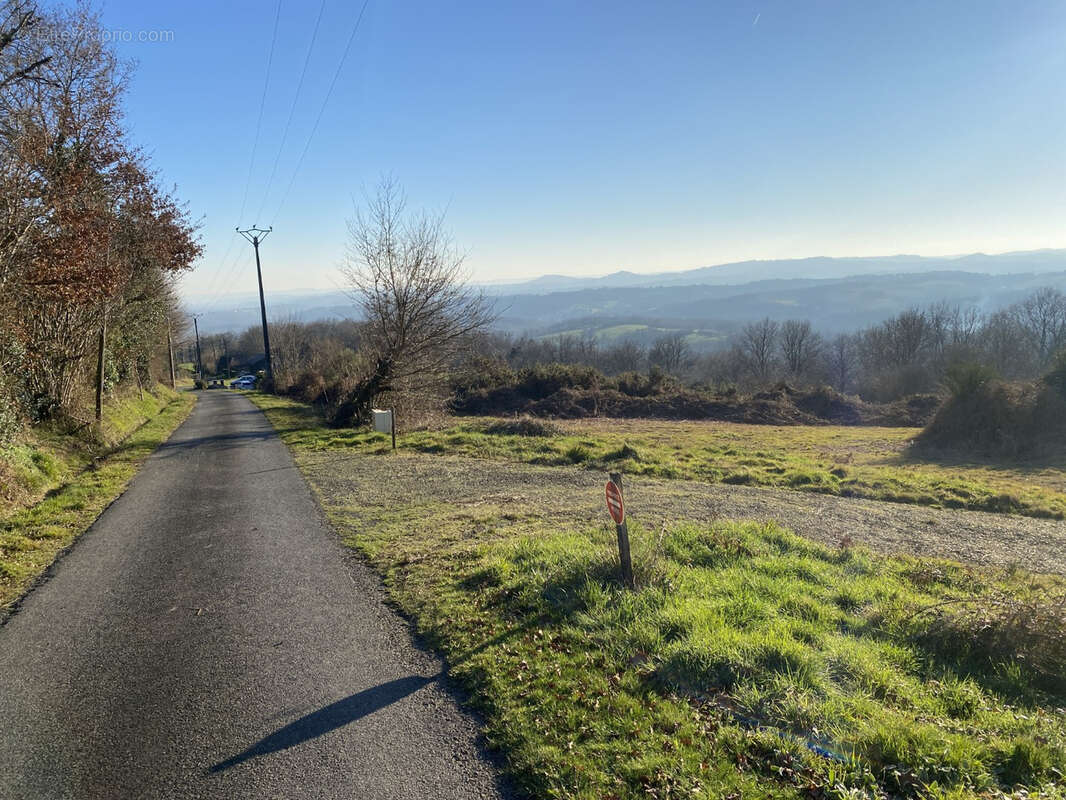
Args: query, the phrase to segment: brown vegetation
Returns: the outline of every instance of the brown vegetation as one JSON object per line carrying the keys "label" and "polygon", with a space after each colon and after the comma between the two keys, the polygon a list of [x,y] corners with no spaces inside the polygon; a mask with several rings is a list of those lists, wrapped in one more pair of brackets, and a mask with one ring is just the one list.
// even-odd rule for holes
{"label": "brown vegetation", "polygon": [[1040,381],[1029,383],[1009,383],[998,379],[992,371],[977,365],[960,366],[947,377],[951,395],[916,441],[918,448],[930,449],[991,457],[1017,459],[1060,458],[1066,447],[1066,351],[1062,351],[1050,372]]}
{"label": "brown vegetation", "polygon": [[97,18],[87,10],[40,12],[30,1],[6,3],[0,13],[0,127],[0,420],[0,439],[11,436],[24,423],[77,412],[94,369],[100,336],[105,337],[104,388],[127,382],[140,386],[149,380],[153,362],[159,375],[169,319],[178,315],[172,280],[199,256],[200,246],[184,209],[162,187],[140,151],[127,140],[121,107],[128,71],[106,45]]}
{"label": "brown vegetation", "polygon": [[711,420],[780,425],[843,424],[917,427],[926,424],[940,402],[936,396],[917,396],[889,404],[872,404],[825,387],[803,390],[781,383],[770,389],[745,396],[735,391],[720,393],[686,387],[656,369],[648,376],[633,372],[610,378],[591,368],[558,364],[539,365],[515,371],[500,363],[483,360],[454,381],[454,410],[460,414],[493,415],[525,414],[540,417],[569,419],[600,416],[606,417]]}

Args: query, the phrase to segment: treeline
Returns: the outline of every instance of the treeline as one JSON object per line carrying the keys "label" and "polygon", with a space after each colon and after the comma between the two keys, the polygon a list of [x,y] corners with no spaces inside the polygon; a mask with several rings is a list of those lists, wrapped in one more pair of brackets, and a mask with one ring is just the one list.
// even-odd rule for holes
{"label": "treeline", "polygon": [[841,393],[856,394],[869,401],[890,402],[910,395],[937,391],[952,364],[981,363],[1006,380],[1031,380],[1046,372],[1055,354],[1066,345],[1066,294],[1046,287],[1010,307],[990,313],[944,303],[909,310],[860,331],[825,338],[810,320],[777,321],[766,319],[747,324],[714,351],[696,354],[683,333],[668,333],[647,347],[629,339],[605,346],[592,337],[568,335],[535,339],[497,335],[487,338],[485,350],[515,369],[550,363],[589,365],[608,376],[659,369],[688,383],[716,391],[738,390],[752,392],[785,382],[798,386],[829,385]]}
{"label": "treeline", "polygon": [[194,263],[202,248],[186,211],[162,185],[138,147],[129,140],[121,106],[130,69],[105,45],[106,37],[96,16],[83,5],[73,10],[43,10],[27,0],[9,0],[0,7],[0,439],[8,438],[23,424],[66,414],[77,417],[90,402],[102,337],[105,390],[124,382],[146,382],[165,373],[168,326],[182,326],[174,289],[174,279]]}
{"label": "treeline", "polygon": [[[696,354],[681,333],[667,334],[646,347],[630,340],[604,346],[591,337],[565,336],[535,339],[481,331],[450,368],[449,391],[439,400],[453,410],[466,413],[500,414],[523,412],[551,416],[593,415],[710,418],[781,423],[832,421],[845,424],[922,425],[932,417],[938,403],[936,394],[951,393],[964,367],[996,380],[1026,382],[1046,374],[1057,352],[1066,347],[1066,294],[1044,288],[1012,306],[989,313],[939,303],[907,311],[852,334],[823,337],[809,320],[757,321],[744,326],[716,352]],[[270,324],[277,388],[334,411],[374,363],[366,346],[366,324],[352,320],[304,323],[284,319]],[[262,366],[261,331],[257,325],[238,335],[226,334],[203,338],[204,361],[209,373],[249,371]]]}
{"label": "treeline", "polygon": [[[287,391],[304,373],[314,373],[334,380],[346,376],[355,377],[363,362],[360,352],[362,340],[362,324],[352,320],[325,320],[306,323],[291,319],[277,319],[269,323],[276,386],[281,391]],[[201,351],[205,374],[211,376],[234,376],[243,372],[256,372],[265,368],[261,326],[253,326],[238,334],[228,332],[201,336]],[[183,347],[184,354],[191,361],[195,359],[194,345],[190,343]]]}

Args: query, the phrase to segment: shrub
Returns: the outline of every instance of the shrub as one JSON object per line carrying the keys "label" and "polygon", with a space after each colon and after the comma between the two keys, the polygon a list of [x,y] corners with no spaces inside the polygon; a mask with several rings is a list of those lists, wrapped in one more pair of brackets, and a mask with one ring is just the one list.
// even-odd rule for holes
{"label": "shrub", "polygon": [[770,425],[823,424],[910,426],[926,424],[940,402],[937,396],[914,398],[888,406],[875,406],[825,387],[803,392],[783,384],[772,390],[745,397],[732,390],[717,394],[707,389],[686,388],[657,368],[645,375],[631,371],[610,379],[591,367],[553,363],[533,366],[514,373],[487,359],[487,368],[495,371],[481,378],[467,375],[453,382],[451,408],[455,413],[496,416],[523,415],[570,419],[598,416],[623,418],[706,419]]}
{"label": "shrub", "polygon": [[970,362],[962,362],[949,365],[942,382],[952,398],[964,398],[978,395],[987,385],[998,378],[995,370],[982,364]]}
{"label": "shrub", "polygon": [[1050,371],[1043,377],[1043,382],[1061,397],[1066,399],[1066,348],[1058,352],[1054,359]]}
{"label": "shrub", "polygon": [[1037,591],[1027,596],[1000,594],[964,598],[963,602],[935,609],[936,617],[916,635],[926,647],[954,658],[968,659],[986,664],[1023,663],[1044,688],[1059,693],[1066,691],[1066,675],[1062,675],[1062,665],[1066,663],[1066,592]]}
{"label": "shrub", "polygon": [[957,374],[953,386],[953,394],[941,407],[932,420],[915,440],[917,446],[991,457],[1028,458],[1059,452],[1066,441],[1066,398],[1044,383],[1021,385],[1004,383],[988,377],[988,373],[967,368]]}
{"label": "shrub", "polygon": [[580,445],[575,445],[568,449],[564,455],[567,461],[576,464],[587,462],[592,458],[592,454],[588,447]]}
{"label": "shrub", "polygon": [[620,374],[615,378],[614,385],[620,393],[632,397],[646,397],[680,390],[680,385],[658,366],[653,366],[646,375],[636,372],[628,372]]}
{"label": "shrub", "polygon": [[517,375],[506,362],[501,359],[483,356],[475,356],[462,371],[455,376],[452,382],[452,387],[458,396],[481,390],[489,390],[504,386],[513,385],[516,381]]}
{"label": "shrub", "polygon": [[512,435],[534,437],[552,437],[561,435],[562,431],[558,426],[550,422],[527,416],[522,416],[512,420],[500,421],[490,425],[484,430],[489,435]]}
{"label": "shrub", "polygon": [[17,404],[14,400],[0,393],[0,445],[10,442],[22,427],[22,421]]}
{"label": "shrub", "polygon": [[525,397],[534,400],[544,399],[563,389],[590,389],[599,388],[604,380],[603,375],[593,368],[584,366],[553,363],[544,365],[540,364],[521,370],[517,377],[516,389]]}
{"label": "shrub", "polygon": [[287,394],[303,402],[321,405],[325,403],[326,382],[324,376],[316,370],[307,370],[298,375],[294,382],[288,387]]}

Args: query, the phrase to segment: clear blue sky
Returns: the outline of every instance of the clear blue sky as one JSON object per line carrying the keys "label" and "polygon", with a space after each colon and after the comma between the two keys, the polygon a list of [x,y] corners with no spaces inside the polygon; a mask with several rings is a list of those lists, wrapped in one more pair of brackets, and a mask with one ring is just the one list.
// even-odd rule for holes
{"label": "clear blue sky", "polygon": [[276,1],[148,3],[138,0],[107,0],[102,13],[109,29],[173,31],[170,43],[122,43],[119,50],[139,61],[127,104],[134,135],[204,224],[205,258],[184,289],[189,293],[253,288],[249,245],[221,264],[237,223],[276,226],[263,251],[267,290],[334,286],[353,200],[388,173],[401,182],[413,204],[443,211],[478,280],[521,278],[552,272],[574,274],[681,269],[733,260],[817,255],[938,254],[1066,246],[1066,4],[1059,2],[801,2],[394,2],[371,0],[346,64],[288,198],[276,214],[359,9],[359,2],[328,0],[295,116],[268,198],[263,200],[319,8],[318,0],[284,0],[246,211],[240,218],[275,17]]}

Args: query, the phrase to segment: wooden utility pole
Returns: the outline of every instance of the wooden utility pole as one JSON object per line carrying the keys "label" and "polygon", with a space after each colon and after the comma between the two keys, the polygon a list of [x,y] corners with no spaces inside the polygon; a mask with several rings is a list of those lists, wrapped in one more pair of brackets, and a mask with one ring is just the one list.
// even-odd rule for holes
{"label": "wooden utility pole", "polygon": [[101,322],[98,345],[98,356],[96,382],[96,391],[95,418],[98,423],[102,421],[102,412],[104,377],[105,345],[106,335],[106,310]]}
{"label": "wooden utility pole", "polygon": [[252,244],[255,252],[261,313],[262,331],[263,335],[267,377],[271,392],[273,392],[274,378],[272,366],[272,359],[269,339],[267,318],[265,308],[265,301],[259,253],[259,244],[271,232],[273,228],[261,229],[254,227],[244,230],[237,228],[238,232]]}
{"label": "wooden utility pole", "polygon": [[226,376],[227,380],[231,377],[230,360],[228,349],[228,334],[224,333],[222,335],[223,356],[226,362]]}
{"label": "wooden utility pole", "polygon": [[198,315],[193,315],[194,326],[196,345],[197,373],[199,381],[203,381],[203,375],[202,358],[200,342],[198,334],[198,325],[197,323]]}
{"label": "wooden utility pole", "polygon": [[176,389],[176,379],[174,353],[170,319],[168,315],[167,322],[167,332],[168,354],[169,364],[170,384],[172,389]]}

